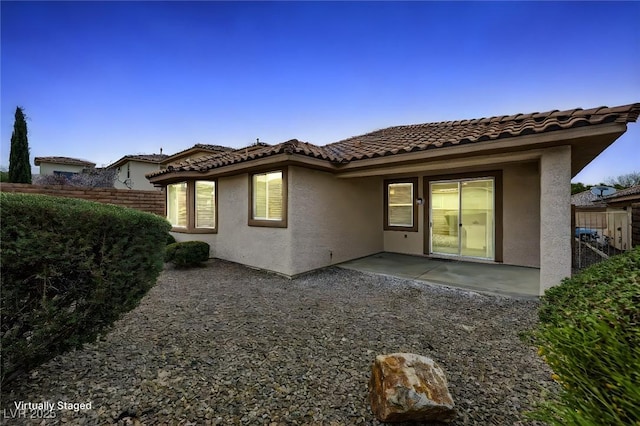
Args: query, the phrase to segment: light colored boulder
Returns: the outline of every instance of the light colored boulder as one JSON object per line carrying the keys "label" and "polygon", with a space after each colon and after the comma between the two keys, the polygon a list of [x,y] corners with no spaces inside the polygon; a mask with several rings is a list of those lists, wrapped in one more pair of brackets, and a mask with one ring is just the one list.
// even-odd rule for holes
{"label": "light colored boulder", "polygon": [[377,355],[372,367],[372,373],[369,385],[369,395],[371,407],[374,414],[380,421],[387,422],[422,421],[428,421],[451,422],[456,416],[453,399],[448,389],[445,373],[431,358],[411,353],[396,353],[387,355]]}

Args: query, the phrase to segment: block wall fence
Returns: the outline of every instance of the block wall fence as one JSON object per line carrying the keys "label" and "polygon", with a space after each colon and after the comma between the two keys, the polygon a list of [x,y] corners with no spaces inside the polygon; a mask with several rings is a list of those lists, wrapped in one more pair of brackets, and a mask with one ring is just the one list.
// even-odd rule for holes
{"label": "block wall fence", "polygon": [[0,192],[23,193],[38,194],[71,198],[75,198],[116,205],[165,216],[165,195],[164,191],[149,191],[107,188],[85,188],[62,185],[37,185],[10,183],[0,183]]}

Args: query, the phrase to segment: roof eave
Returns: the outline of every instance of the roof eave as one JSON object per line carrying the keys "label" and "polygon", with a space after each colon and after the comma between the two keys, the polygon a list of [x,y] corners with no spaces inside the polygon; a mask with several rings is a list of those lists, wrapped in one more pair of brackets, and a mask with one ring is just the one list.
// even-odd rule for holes
{"label": "roof eave", "polygon": [[622,203],[627,204],[630,202],[640,202],[640,194],[632,194],[628,195],[614,198],[613,197],[609,199],[604,199],[603,201],[610,205]]}

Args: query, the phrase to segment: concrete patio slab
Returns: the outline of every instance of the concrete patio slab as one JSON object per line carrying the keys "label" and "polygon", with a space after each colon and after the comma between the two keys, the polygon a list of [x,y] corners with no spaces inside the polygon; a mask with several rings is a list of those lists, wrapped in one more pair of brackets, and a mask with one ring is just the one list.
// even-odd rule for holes
{"label": "concrete patio slab", "polygon": [[432,258],[410,255],[383,252],[370,256],[342,263],[338,265],[343,268],[394,276],[467,289],[475,291],[521,298],[539,298],[540,269],[508,265],[484,263]]}

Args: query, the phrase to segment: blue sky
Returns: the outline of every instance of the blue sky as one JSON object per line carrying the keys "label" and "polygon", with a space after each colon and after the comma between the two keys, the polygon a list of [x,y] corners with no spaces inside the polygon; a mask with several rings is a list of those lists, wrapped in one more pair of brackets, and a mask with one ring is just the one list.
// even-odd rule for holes
{"label": "blue sky", "polygon": [[[321,145],[388,126],[582,107],[611,106],[640,102],[640,3],[636,2],[392,2],[14,2],[1,2],[1,137],[0,164],[7,167],[15,107],[23,106],[27,115],[31,156],[65,156],[83,158],[104,166],[128,154],[174,153],[200,142],[239,147],[256,142],[278,143],[293,138]],[[607,177],[640,170],[640,123],[631,123],[628,132],[573,180],[596,184]]]}

